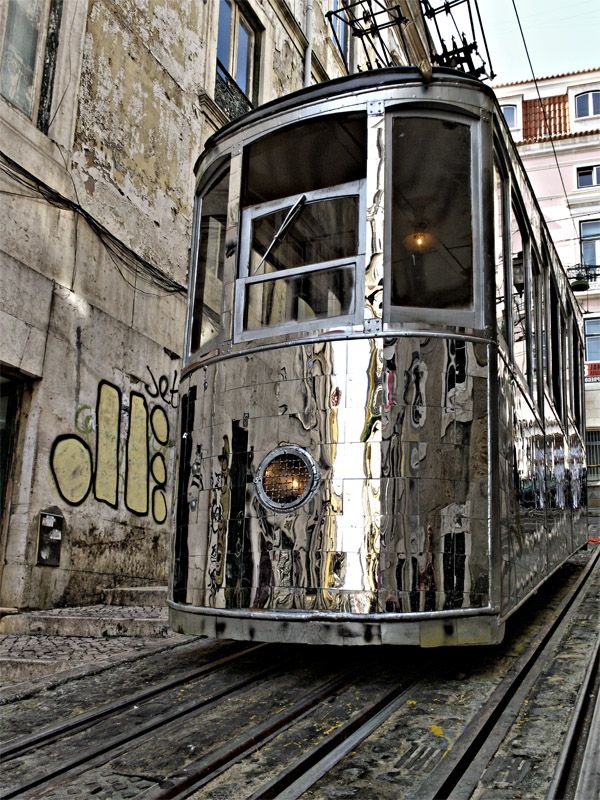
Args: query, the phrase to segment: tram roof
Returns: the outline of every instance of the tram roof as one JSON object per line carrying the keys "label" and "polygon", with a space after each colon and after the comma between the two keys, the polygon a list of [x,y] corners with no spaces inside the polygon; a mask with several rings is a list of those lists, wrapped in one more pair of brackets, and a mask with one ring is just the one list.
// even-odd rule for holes
{"label": "tram roof", "polygon": [[456,81],[476,88],[495,98],[494,92],[490,87],[460,71],[441,67],[433,68],[431,80],[425,79],[419,69],[413,66],[382,68],[345,76],[309,86],[270,101],[229,122],[206,140],[203,154],[197,159],[194,168],[196,172],[204,154],[222,139],[240,129],[265,119],[276,113],[289,110],[302,105],[310,100],[329,99],[336,95],[352,94],[369,89],[380,88],[413,80],[424,83],[431,84],[437,81]]}

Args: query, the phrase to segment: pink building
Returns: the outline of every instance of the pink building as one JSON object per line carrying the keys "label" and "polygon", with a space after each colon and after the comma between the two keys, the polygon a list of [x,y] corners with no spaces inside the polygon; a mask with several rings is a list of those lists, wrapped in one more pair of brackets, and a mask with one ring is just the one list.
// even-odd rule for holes
{"label": "pink building", "polygon": [[583,71],[508,84],[494,87],[563,263],[585,314],[586,353],[585,375],[586,433],[588,448],[588,478],[590,510],[600,517],[600,68]]}

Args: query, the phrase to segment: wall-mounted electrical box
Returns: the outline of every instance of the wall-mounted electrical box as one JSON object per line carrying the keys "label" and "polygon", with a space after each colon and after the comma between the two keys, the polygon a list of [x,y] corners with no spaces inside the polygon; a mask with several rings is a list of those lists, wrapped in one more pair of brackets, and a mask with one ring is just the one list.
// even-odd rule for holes
{"label": "wall-mounted electrical box", "polygon": [[38,544],[37,565],[52,566],[59,566],[64,526],[64,517],[57,509],[40,511],[40,518]]}

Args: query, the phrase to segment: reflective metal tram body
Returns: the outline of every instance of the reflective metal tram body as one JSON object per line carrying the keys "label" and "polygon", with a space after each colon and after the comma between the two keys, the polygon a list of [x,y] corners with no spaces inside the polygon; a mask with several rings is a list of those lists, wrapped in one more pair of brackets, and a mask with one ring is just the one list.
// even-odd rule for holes
{"label": "reflective metal tram body", "polygon": [[429,83],[412,67],[364,73],[306,89],[252,111],[211,138],[199,163],[186,359],[180,386],[181,410],[179,489],[169,618],[175,630],[213,637],[334,644],[412,644],[426,646],[498,643],[503,637],[505,619],[585,540],[585,457],[582,437],[581,318],[491,90],[476,81],[449,70],[435,70]]}

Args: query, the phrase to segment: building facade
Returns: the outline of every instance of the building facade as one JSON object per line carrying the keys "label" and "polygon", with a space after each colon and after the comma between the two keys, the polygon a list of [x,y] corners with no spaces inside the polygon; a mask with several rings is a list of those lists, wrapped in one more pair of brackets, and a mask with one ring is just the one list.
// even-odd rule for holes
{"label": "building facade", "polygon": [[588,450],[588,493],[591,514],[600,518],[600,68],[571,73],[494,87],[554,240],[558,252],[583,309],[586,338],[585,387],[586,435]]}
{"label": "building facade", "polygon": [[[169,539],[173,518],[179,359],[183,339],[195,161],[207,137],[247,108],[361,66],[347,28],[334,18],[332,27],[325,13],[340,10],[339,0],[37,0],[6,0],[0,6],[0,408],[1,586],[0,607],[41,608],[97,601],[106,587],[163,584],[168,573]],[[406,0],[401,4],[409,16],[414,2]],[[421,34],[409,29],[410,36],[418,43]]]}

